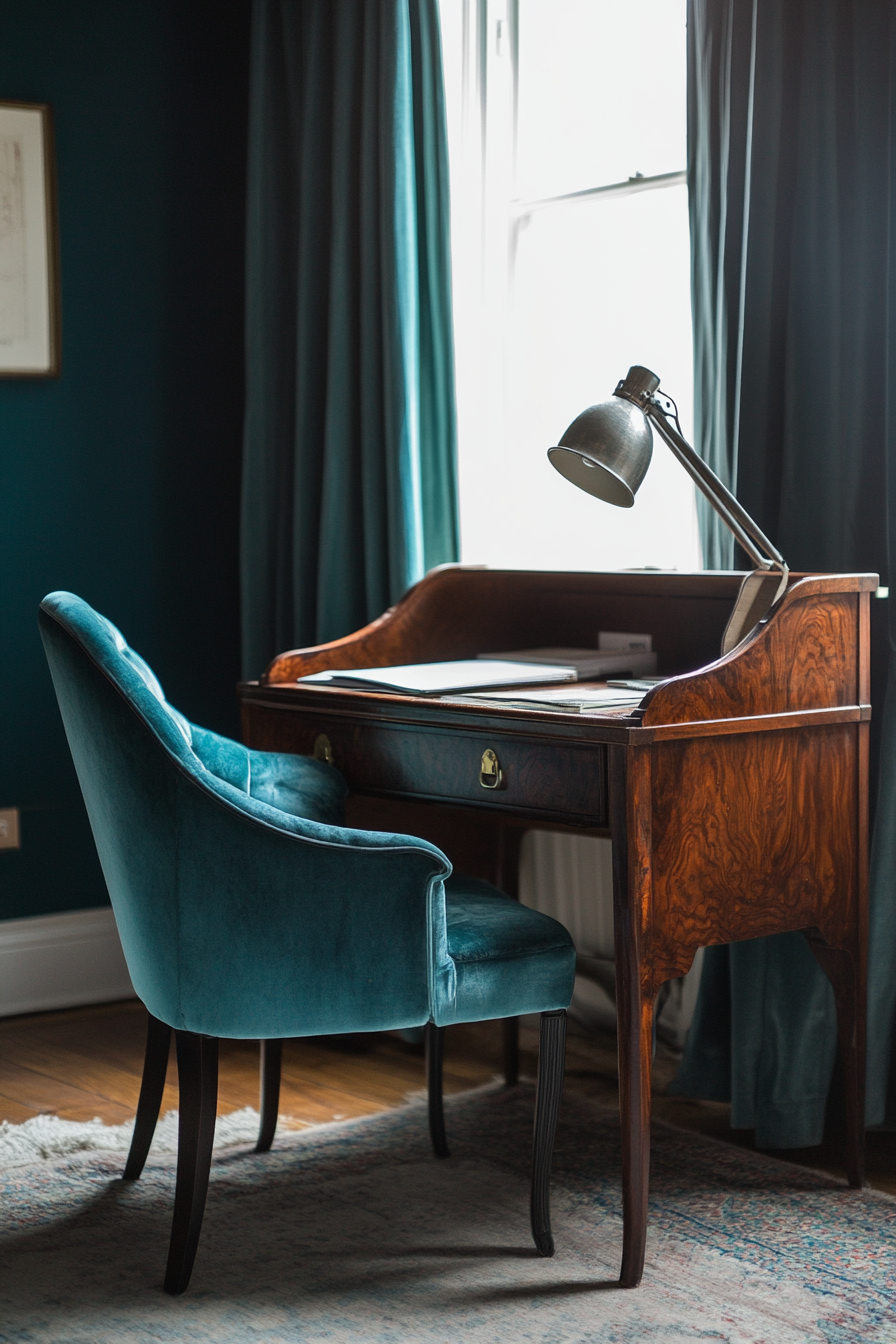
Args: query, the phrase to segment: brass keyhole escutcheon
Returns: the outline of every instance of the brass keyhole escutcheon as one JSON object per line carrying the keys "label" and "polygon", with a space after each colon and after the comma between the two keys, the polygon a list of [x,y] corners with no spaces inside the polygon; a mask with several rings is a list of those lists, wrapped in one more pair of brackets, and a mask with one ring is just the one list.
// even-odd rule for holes
{"label": "brass keyhole escutcheon", "polygon": [[502,787],[504,780],[503,773],[496,753],[491,749],[487,749],[482,753],[480,771],[480,783],[483,788],[496,789]]}
{"label": "brass keyhole escutcheon", "polygon": [[329,738],[324,734],[319,734],[314,742],[313,755],[314,759],[324,762],[332,766],[334,763],[332,747]]}

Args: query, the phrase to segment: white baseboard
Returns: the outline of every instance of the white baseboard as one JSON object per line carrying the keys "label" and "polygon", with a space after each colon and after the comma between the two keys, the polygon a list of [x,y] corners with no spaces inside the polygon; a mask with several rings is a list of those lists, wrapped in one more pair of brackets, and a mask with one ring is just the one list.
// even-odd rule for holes
{"label": "white baseboard", "polygon": [[0,1016],[59,1009],[135,997],[121,947],[111,907],[101,907],[0,922]]}

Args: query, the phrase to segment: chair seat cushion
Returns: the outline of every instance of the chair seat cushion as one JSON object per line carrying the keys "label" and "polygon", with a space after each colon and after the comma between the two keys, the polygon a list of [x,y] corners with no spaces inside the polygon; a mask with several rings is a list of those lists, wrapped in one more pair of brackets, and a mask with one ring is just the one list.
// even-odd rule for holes
{"label": "chair seat cushion", "polygon": [[560,922],[505,896],[487,882],[454,873],[445,883],[448,950],[456,969],[456,994],[453,1004],[444,1005],[436,1017],[437,1026],[454,1022],[475,1021],[567,1008],[572,996],[575,974],[575,949],[571,936]]}

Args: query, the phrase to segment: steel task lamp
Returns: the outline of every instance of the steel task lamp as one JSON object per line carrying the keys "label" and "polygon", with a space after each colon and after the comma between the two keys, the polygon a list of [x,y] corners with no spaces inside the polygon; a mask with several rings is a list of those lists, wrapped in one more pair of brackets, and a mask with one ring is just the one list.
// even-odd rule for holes
{"label": "steel task lamp", "polygon": [[655,374],[640,366],[632,366],[609,400],[588,408],[571,423],[557,446],[548,449],[548,458],[559,473],[587,493],[620,507],[631,507],[651,461],[653,444],[651,423],[757,567],[744,580],[723,637],[722,654],[727,653],[749,634],[786,588],[789,568],[780,554],[733,495],[682,436],[674,402],[657,391],[661,382]]}

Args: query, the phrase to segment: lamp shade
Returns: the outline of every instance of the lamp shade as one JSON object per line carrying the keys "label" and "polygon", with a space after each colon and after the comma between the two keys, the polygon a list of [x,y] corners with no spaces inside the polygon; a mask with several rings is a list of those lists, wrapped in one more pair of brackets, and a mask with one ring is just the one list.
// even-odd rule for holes
{"label": "lamp shade", "polygon": [[571,423],[556,446],[548,449],[549,460],[560,474],[584,491],[613,505],[631,507],[651,461],[653,442],[652,430],[646,416],[639,406],[621,396],[615,396],[609,400],[588,408]]}

